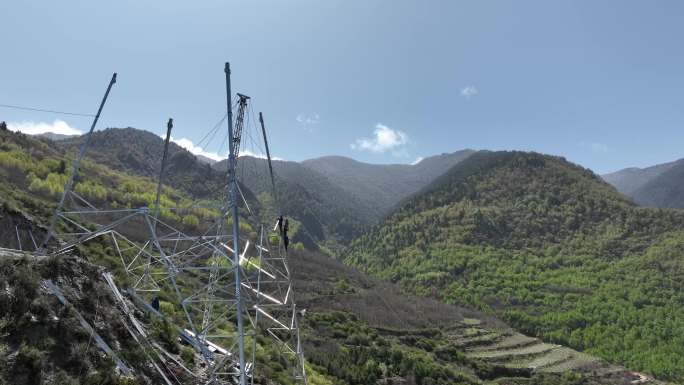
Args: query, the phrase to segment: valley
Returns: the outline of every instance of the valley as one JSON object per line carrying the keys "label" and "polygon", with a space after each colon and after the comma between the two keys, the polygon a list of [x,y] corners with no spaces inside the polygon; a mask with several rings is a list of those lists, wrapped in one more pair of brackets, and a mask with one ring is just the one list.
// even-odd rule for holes
{"label": "valley", "polygon": [[220,1],[4,1],[1,8],[0,115],[0,385],[684,385],[684,50],[684,2],[500,0]]}
{"label": "valley", "polygon": [[[302,162],[274,161],[279,197],[293,221],[293,248],[291,262],[299,307],[307,310],[301,325],[311,384],[618,384],[676,382],[682,378],[681,345],[683,315],[677,304],[681,302],[681,212],[640,208],[588,170],[554,157],[532,153],[467,151],[426,159],[414,166],[372,166],[335,158]],[[48,276],[66,285],[81,313],[110,341],[119,341],[121,355],[131,359],[134,349],[112,332],[101,314],[118,320],[113,300],[103,297],[97,305],[85,304],[81,285],[102,286],[97,270],[104,268],[117,273],[118,262],[95,240],[76,256],[36,261],[31,239],[43,234],[66,171],[60,160],[68,161],[80,138],[53,140],[0,131],[0,153],[2,248],[27,250],[25,255],[2,251],[3,281],[10,291],[31,287],[30,302],[18,303],[5,293],[0,298],[7,311],[2,322],[5,337],[0,342],[7,368],[0,377],[6,379],[40,369],[47,384],[58,378],[83,381],[98,372],[100,383],[122,384],[94,351],[86,362],[89,372],[58,359],[60,345],[83,340],[83,336],[62,335],[49,344],[37,344],[35,336],[50,331],[50,322],[14,318],[24,314],[43,314],[46,320],[60,307],[35,285]],[[150,204],[162,146],[160,137],[135,129],[109,129],[96,134],[76,190],[106,208]],[[201,228],[215,217],[223,175],[221,163],[209,165],[180,147],[171,147],[169,169],[174,171],[162,193],[162,218],[184,229]],[[269,221],[276,216],[263,159],[242,156],[239,172],[246,201],[255,215]],[[271,348],[265,343],[258,363],[269,368],[260,383],[289,383],[279,367],[270,362]],[[154,381],[154,373],[140,366],[140,381]],[[381,197],[384,203],[373,206],[371,197],[381,190],[393,193]],[[16,361],[18,353],[42,357],[41,361]],[[425,162],[434,173],[426,175],[418,166]],[[22,351],[22,343],[34,346],[38,351]],[[129,140],[137,145],[121,149]],[[205,209],[191,203],[204,202]]]}

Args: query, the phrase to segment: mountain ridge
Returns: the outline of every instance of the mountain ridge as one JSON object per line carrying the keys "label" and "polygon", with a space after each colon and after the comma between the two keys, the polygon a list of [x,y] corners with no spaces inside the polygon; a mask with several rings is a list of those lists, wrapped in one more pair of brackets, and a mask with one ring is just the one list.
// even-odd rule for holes
{"label": "mountain ridge", "polygon": [[[314,385],[392,383],[415,385],[479,384],[494,381],[515,385],[529,384],[550,385],[602,384],[625,385],[638,378],[624,369],[583,354],[516,333],[495,318],[471,309],[446,305],[434,300],[407,295],[394,285],[373,279],[326,256],[293,248],[291,258],[300,306],[307,314],[301,318],[303,342],[308,359],[307,369],[310,383]],[[75,254],[48,257],[0,249],[0,329],[0,382],[57,384],[100,383],[119,385],[163,381],[125,329],[126,315],[120,311],[102,278],[103,269],[120,273],[120,261],[106,239],[92,239],[74,250]],[[0,186],[2,207],[34,215],[19,217],[35,229],[48,221],[57,194],[36,181],[39,177],[50,181],[67,171],[59,160],[69,160],[62,147],[48,146],[46,141],[0,132],[0,175],[6,183]],[[77,180],[76,189],[90,187],[81,193],[101,204],[123,199],[118,205],[150,203],[136,201],[135,194],[153,194],[155,184],[152,179],[122,174],[90,160],[82,164],[82,179]],[[173,330],[142,315],[140,323],[169,350],[167,365],[182,379],[184,372],[180,365],[192,368],[202,364],[196,352],[180,344]],[[259,383],[291,384],[273,346],[259,339],[257,353]],[[121,377],[92,342],[92,334],[83,332],[73,310],[78,311],[135,371],[135,379]],[[66,312],[54,296],[39,288],[43,279],[51,279],[59,285],[73,306]],[[162,300],[161,310],[173,319],[174,305]],[[178,197],[180,193],[164,188],[165,200]],[[563,366],[571,363],[577,372],[570,372]],[[132,234],[132,238],[142,241],[146,235]],[[103,197],[99,185],[108,187]],[[0,221],[4,229],[14,224]],[[537,368],[537,362],[546,362],[544,367]]]}
{"label": "mountain ridge", "polygon": [[620,192],[633,199],[637,204],[648,207],[667,208],[684,208],[684,163],[684,159],[679,159],[674,161],[643,168],[631,167],[603,175],[602,178],[617,188]]}
{"label": "mountain ridge", "polygon": [[324,175],[341,188],[355,195],[364,201],[367,206],[377,207],[381,215],[385,215],[398,203],[403,199],[415,193],[451,167],[474,153],[474,150],[467,149],[451,153],[446,153],[424,158],[415,165],[403,164],[389,164],[385,165],[365,163],[350,158],[338,156],[328,156],[302,161],[303,165]]}
{"label": "mountain ridge", "polygon": [[[473,150],[465,150],[449,154],[443,154],[427,158],[415,165],[377,165],[355,161],[350,158],[334,156],[298,162],[277,160],[272,161],[276,180],[280,191],[280,203],[284,214],[292,213],[303,225],[296,241],[301,241],[308,247],[315,247],[318,243],[332,248],[355,237],[385,215],[402,199],[414,193],[452,165],[471,154]],[[128,128],[110,128],[94,132],[86,157],[120,171],[157,179],[163,150],[163,139],[156,134],[143,130]],[[226,160],[210,163],[171,141],[164,182],[187,193],[197,200],[217,199],[222,195],[225,184]],[[249,200],[254,201],[252,194],[272,194],[266,161],[252,156],[241,156],[238,162],[238,177],[244,186],[243,193],[250,195]],[[331,162],[353,163],[356,176],[364,170],[370,170],[368,176],[360,176],[365,185],[372,184],[371,188],[359,191],[349,187],[358,183],[359,176],[347,181],[342,177],[321,172],[316,165]],[[57,145],[73,152],[77,150],[85,136],[57,141]],[[379,197],[385,197],[382,204],[378,204]]]}
{"label": "mountain ridge", "polygon": [[601,175],[602,178],[615,187],[622,193],[629,196],[645,184],[654,178],[660,175],[675,165],[679,160],[669,162],[641,168],[639,167],[629,167],[613,172]]}
{"label": "mountain ridge", "polygon": [[671,313],[680,299],[681,282],[681,269],[684,265],[678,246],[683,240],[684,213],[638,207],[591,171],[559,157],[523,152],[482,152],[470,156],[405,203],[401,208],[354,242],[343,252],[346,262],[374,275],[400,284],[410,292],[437,297],[446,302],[472,306],[498,314],[520,330],[625,364],[629,367],[675,380],[684,379],[684,351],[676,353],[679,343],[662,336],[653,323],[667,316],[672,322],[667,328],[675,335],[684,335],[684,312]]}

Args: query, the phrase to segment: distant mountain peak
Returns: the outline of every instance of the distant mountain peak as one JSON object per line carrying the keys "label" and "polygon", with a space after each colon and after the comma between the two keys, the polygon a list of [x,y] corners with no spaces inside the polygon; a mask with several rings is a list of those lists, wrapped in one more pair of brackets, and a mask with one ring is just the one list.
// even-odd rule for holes
{"label": "distant mountain peak", "polygon": [[69,135],[50,132],[45,132],[47,133],[43,133],[34,135],[34,136],[42,138],[45,138],[54,141],[59,141],[77,137],[80,135]]}
{"label": "distant mountain peak", "polygon": [[630,167],[612,173],[601,175],[604,180],[614,186],[617,190],[631,198],[641,205],[656,207],[671,207],[684,208],[684,187],[678,187],[684,185],[684,159],[643,168],[635,167]]}

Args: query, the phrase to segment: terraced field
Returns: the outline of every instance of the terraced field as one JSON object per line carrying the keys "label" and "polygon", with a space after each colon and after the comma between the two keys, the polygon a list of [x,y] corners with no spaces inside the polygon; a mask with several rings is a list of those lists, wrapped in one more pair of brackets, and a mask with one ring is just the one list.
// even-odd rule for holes
{"label": "terraced field", "polygon": [[[629,385],[643,383],[653,385],[662,383],[630,372],[621,366],[612,365],[592,356],[561,346],[546,343],[536,338],[517,333],[501,321],[480,312],[441,303],[430,299],[411,296],[401,292],[393,285],[367,277],[335,260],[316,254],[302,252],[291,260],[297,286],[299,306],[312,314],[333,310],[351,313],[367,324],[386,340],[422,355],[427,353],[433,361],[457,371],[464,373],[476,383],[484,377],[483,384],[534,384],[533,372],[561,374],[572,370],[582,375],[581,385]],[[444,352],[464,352],[467,357],[464,361]],[[395,378],[382,383],[403,384],[405,380]],[[480,361],[487,364],[479,366]]]}
{"label": "terraced field", "polygon": [[451,328],[446,334],[447,338],[456,346],[465,350],[467,357],[484,361],[492,365],[507,369],[518,370],[529,370],[530,372],[561,373],[571,370],[607,384],[631,384],[644,383],[659,384],[659,382],[644,376],[629,372],[622,367],[610,364],[592,356],[563,346],[545,343],[541,340],[512,331],[496,331],[479,325],[473,320],[469,320],[457,327]]}

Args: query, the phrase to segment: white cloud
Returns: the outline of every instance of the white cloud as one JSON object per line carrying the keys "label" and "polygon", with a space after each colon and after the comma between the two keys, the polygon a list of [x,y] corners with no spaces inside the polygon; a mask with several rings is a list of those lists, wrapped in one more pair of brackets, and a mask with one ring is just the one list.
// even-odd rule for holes
{"label": "white cloud", "polygon": [[383,153],[389,150],[395,150],[399,147],[408,143],[408,136],[402,131],[392,129],[380,123],[375,125],[374,138],[364,138],[358,139],[350,145],[352,150],[366,150],[378,153]]}
{"label": "white cloud", "polygon": [[610,151],[611,150],[609,146],[603,143],[597,142],[580,142],[580,146],[583,148],[587,149],[595,153],[606,153]]}
{"label": "white cloud", "polygon": [[416,165],[421,162],[424,158],[425,157],[418,157],[418,158],[414,160],[411,164],[412,165]]}
{"label": "white cloud", "polygon": [[[194,144],[191,140],[186,138],[176,139],[171,136],[171,141],[195,155],[201,155],[216,161],[220,161],[227,158],[227,155],[223,156],[215,152],[207,151],[201,147]],[[256,153],[246,149],[241,149],[239,156],[248,156],[265,159],[267,155],[260,153]],[[273,160],[284,160],[284,159],[276,157],[272,157]]]}
{"label": "white cloud", "polygon": [[[266,154],[260,153],[256,153],[246,149],[241,149],[239,155],[242,156],[249,156],[262,159],[266,159],[267,158]],[[272,156],[271,159],[274,160],[283,161],[284,159],[277,157]]]}
{"label": "white cloud", "polygon": [[216,161],[219,161],[225,158],[221,156],[217,153],[204,150],[203,148],[194,144],[191,140],[186,138],[176,139],[171,136],[170,140],[180,146],[184,148],[190,152],[195,155],[201,155],[207,157]]}
{"label": "white cloud", "polygon": [[304,114],[306,113],[301,113],[296,116],[296,121],[306,126],[318,124],[320,121],[320,117],[318,113]]}
{"label": "white cloud", "polygon": [[21,122],[8,122],[7,124],[9,129],[16,132],[21,132],[25,134],[34,135],[42,134],[50,132],[52,133],[64,135],[81,135],[83,132],[73,127],[69,126],[69,124],[61,120],[56,120],[52,123],[27,121]]}
{"label": "white cloud", "polygon": [[461,95],[465,97],[468,101],[469,100],[473,97],[478,95],[479,93],[478,89],[474,86],[473,85],[469,85],[461,90]]}

